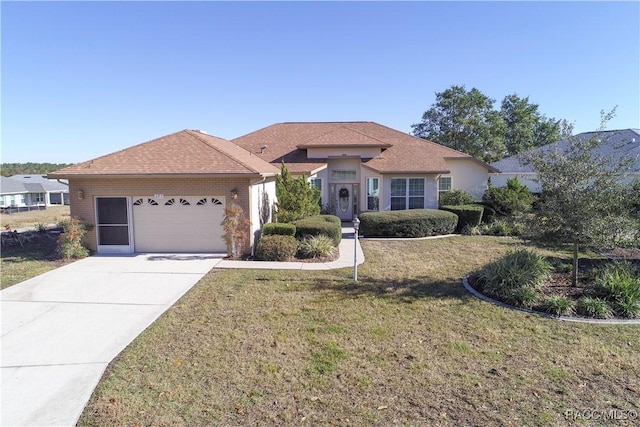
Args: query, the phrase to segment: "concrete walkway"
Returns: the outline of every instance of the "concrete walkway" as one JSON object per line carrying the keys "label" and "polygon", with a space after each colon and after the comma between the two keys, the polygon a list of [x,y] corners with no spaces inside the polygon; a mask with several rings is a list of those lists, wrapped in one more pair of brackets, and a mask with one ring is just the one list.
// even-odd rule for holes
{"label": "concrete walkway", "polygon": [[326,263],[243,261],[222,260],[225,254],[141,254],[118,256],[93,256],[51,271],[0,291],[1,317],[0,426],[71,426],[75,424],[109,363],[143,331],[213,268],[285,269],[318,270],[353,267],[355,249],[358,265],[365,261],[359,242],[355,243],[353,228],[343,227],[343,239],[339,247],[340,255],[338,260]]}
{"label": "concrete walkway", "polygon": [[1,291],[1,389],[0,426],[74,426],[108,364],[130,343],[220,261],[221,256],[203,255],[137,254],[129,256],[93,256],[51,271]]}

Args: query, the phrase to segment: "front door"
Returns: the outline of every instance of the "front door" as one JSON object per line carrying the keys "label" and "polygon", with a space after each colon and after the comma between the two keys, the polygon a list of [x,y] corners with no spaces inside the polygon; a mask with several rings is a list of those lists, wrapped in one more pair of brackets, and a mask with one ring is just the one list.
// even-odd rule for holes
{"label": "front door", "polygon": [[357,214],[357,198],[358,184],[336,184],[335,198],[336,214],[342,221],[349,221],[353,220],[355,214]]}

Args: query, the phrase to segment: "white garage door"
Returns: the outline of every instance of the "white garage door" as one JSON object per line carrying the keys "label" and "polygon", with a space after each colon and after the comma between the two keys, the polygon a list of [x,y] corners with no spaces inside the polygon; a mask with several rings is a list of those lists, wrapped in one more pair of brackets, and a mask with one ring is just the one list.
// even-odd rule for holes
{"label": "white garage door", "polygon": [[221,224],[224,216],[224,197],[214,196],[192,197],[194,196],[156,198],[147,196],[133,197],[133,227],[135,252],[226,252],[226,246],[222,237],[223,231]]}

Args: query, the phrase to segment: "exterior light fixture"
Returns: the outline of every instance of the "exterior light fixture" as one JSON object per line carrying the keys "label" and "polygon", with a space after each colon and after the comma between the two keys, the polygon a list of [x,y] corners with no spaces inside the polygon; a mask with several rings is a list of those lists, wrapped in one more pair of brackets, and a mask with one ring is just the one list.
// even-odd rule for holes
{"label": "exterior light fixture", "polygon": [[83,190],[79,190],[77,193],[77,196],[78,200],[83,200],[84,198],[84,192]]}

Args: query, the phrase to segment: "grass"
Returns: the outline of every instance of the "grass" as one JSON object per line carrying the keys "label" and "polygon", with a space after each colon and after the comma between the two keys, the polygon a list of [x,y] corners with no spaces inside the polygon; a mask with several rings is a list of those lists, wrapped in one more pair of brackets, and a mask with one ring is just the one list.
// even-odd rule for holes
{"label": "grass", "polygon": [[44,210],[35,210],[24,212],[20,212],[8,214],[2,213],[0,215],[0,223],[2,226],[2,230],[7,225],[12,229],[27,227],[34,227],[38,224],[46,224],[55,223],[70,216],[70,210],[69,206],[51,206]]}
{"label": "grass", "polygon": [[[110,365],[79,420],[79,426],[126,425],[394,425],[569,425],[564,412],[608,409],[640,410],[639,326],[572,324],[499,308],[471,297],[461,285],[460,278],[521,244],[516,239],[488,237],[458,237],[447,239],[406,242],[362,242],[367,262],[359,268],[360,282],[352,283],[350,269],[316,272],[302,271],[214,270],[140,336]],[[633,425],[631,420],[598,420],[604,425]]]}
{"label": "grass", "polygon": [[65,260],[60,259],[56,252],[56,244],[55,240],[44,235],[34,235],[37,236],[22,247],[18,245],[3,247],[0,256],[0,268],[1,272],[0,277],[0,289],[3,289],[61,266],[70,262]]}
{"label": "grass", "polygon": [[[3,247],[0,256],[1,261],[0,290],[8,287],[41,274],[65,264],[69,262],[59,259],[55,252],[55,243],[54,239],[38,238],[23,246],[15,245]],[[47,224],[56,223],[70,217],[69,206],[52,206],[44,210],[37,210],[7,214],[0,214],[0,220],[3,230],[6,225],[13,229],[28,227],[35,227],[39,224]]]}

